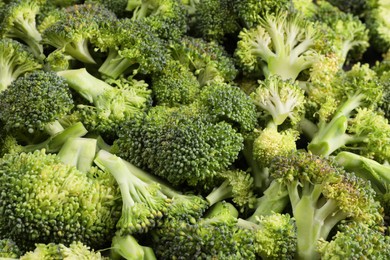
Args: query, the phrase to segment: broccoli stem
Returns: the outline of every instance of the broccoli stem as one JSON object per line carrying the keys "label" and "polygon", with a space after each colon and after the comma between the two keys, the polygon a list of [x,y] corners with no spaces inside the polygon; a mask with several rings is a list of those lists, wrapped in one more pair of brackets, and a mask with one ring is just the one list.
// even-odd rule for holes
{"label": "broccoli stem", "polygon": [[227,180],[226,180],[217,188],[212,191],[206,198],[206,199],[209,203],[210,207],[211,206],[218,202],[231,197],[233,196],[232,189],[232,188],[229,181]]}
{"label": "broccoli stem", "polygon": [[88,73],[88,71],[84,68],[80,68],[82,69],[66,70],[57,72],[58,75],[62,77],[66,80],[70,87],[80,94],[80,95],[91,103],[93,103],[103,94],[107,91],[111,90],[113,87],[101,80]]}
{"label": "broccoli stem", "polygon": [[74,58],[82,62],[89,64],[96,64],[95,60],[94,60],[89,51],[88,47],[89,43],[87,39],[83,39],[83,40],[76,42],[71,42],[66,44],[65,47],[65,52]]}
{"label": "broccoli stem", "polygon": [[64,129],[62,125],[56,120],[56,121],[49,123],[46,124],[44,128],[45,132],[51,136],[53,136],[58,133],[62,132]]}
{"label": "broccoli stem", "polygon": [[126,259],[142,260],[146,259],[145,256],[143,247],[142,247],[134,237],[130,235],[122,236],[118,234],[117,233],[112,240],[111,248],[112,248],[110,256],[111,259],[116,260],[123,259],[122,256]]}
{"label": "broccoli stem", "polygon": [[274,180],[264,192],[262,197],[257,200],[256,211],[246,220],[256,223],[258,217],[268,215],[275,213],[281,213],[287,205],[289,201],[288,192],[287,187],[279,182]]}
{"label": "broccoli stem", "polygon": [[103,63],[99,68],[98,71],[104,75],[114,79],[116,79],[125,72],[128,68],[134,64],[134,63],[135,62],[130,59],[121,56],[119,51],[118,53],[118,51],[114,49],[110,49],[107,57]]}
{"label": "broccoli stem", "polygon": [[142,0],[128,0],[127,3],[127,5],[126,10],[128,11],[132,11],[138,7],[142,5]]}
{"label": "broccoli stem", "polygon": [[60,150],[57,156],[60,158],[63,163],[74,166],[79,170],[83,172],[87,172],[91,169],[96,152],[97,144],[97,140],[90,138],[69,138],[64,144]]}

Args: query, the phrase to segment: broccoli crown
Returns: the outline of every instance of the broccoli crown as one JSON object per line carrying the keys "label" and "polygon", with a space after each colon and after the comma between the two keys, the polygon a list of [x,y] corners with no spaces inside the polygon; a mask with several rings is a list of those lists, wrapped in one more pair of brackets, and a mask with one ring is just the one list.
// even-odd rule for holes
{"label": "broccoli crown", "polygon": [[85,63],[89,63],[94,64],[95,62],[88,49],[91,38],[98,34],[100,24],[104,22],[116,19],[116,16],[108,10],[100,5],[92,5],[84,4],[82,5],[73,5],[63,10],[63,14],[58,14],[57,20],[46,26],[42,34],[42,42],[63,51],[75,59]]}
{"label": "broccoli crown", "polygon": [[106,76],[110,77],[114,79],[125,73],[136,74],[136,73],[147,74],[159,73],[164,67],[168,59],[168,53],[164,41],[154,33],[150,25],[142,21],[136,21],[126,18],[121,20],[112,21],[100,27],[100,33],[97,38],[92,41],[101,51],[108,51],[108,55],[99,69],[99,72]]}
{"label": "broccoli crown", "polygon": [[132,14],[128,16],[130,16],[132,20],[137,20],[142,21],[150,25],[152,30],[156,33],[162,38],[168,40],[173,40],[175,41],[181,37],[187,30],[187,18],[186,11],[184,6],[180,0],[148,0],[144,1],[134,0],[128,0],[126,11],[132,11]]}
{"label": "broccoli crown", "polygon": [[7,154],[0,160],[0,182],[2,192],[0,209],[2,208],[0,219],[1,226],[0,230],[1,236],[5,235],[14,240],[23,251],[33,250],[36,243],[61,243],[68,245],[74,241],[79,241],[87,244],[92,247],[102,246],[112,234],[120,214],[120,207],[115,199],[121,195],[112,181],[112,177],[94,168],[87,174],[78,170],[73,166],[62,163],[56,155],[47,154],[42,150],[33,153]]}
{"label": "broccoli crown", "polygon": [[18,259],[21,255],[22,254],[19,248],[12,239],[1,239],[0,242],[0,258],[9,259]]}
{"label": "broccoli crown", "polygon": [[366,13],[365,18],[366,23],[370,33],[370,41],[372,45],[377,51],[382,52],[387,52],[390,47],[390,20],[388,14],[390,10],[390,7],[387,0],[379,0],[375,2],[378,4],[372,8]]}
{"label": "broccoli crown", "polygon": [[127,4],[128,0],[87,0],[83,2],[87,4],[100,4],[104,6],[106,8],[114,13],[115,13],[116,16],[120,18],[125,17],[128,13],[126,9]]}
{"label": "broccoli crown", "polygon": [[[232,1],[226,0],[211,1],[209,0],[203,0],[195,4],[195,12],[191,20],[190,25],[194,35],[198,37],[201,37],[209,41],[213,41],[222,42],[225,40],[225,35],[229,34],[233,34],[237,32],[240,28],[237,19],[236,15],[233,9],[233,5]],[[225,18],[229,17],[229,19]]]}
{"label": "broccoli crown", "polygon": [[8,131],[17,130],[20,132],[31,133],[38,131],[46,130],[53,122],[63,117],[73,109],[73,102],[68,85],[63,79],[52,72],[46,72],[37,70],[20,77],[14,81],[5,91],[1,92],[0,102],[2,109],[0,112],[0,117],[5,123],[5,127]]}
{"label": "broccoli crown", "polygon": [[338,226],[338,230],[335,236],[329,241],[321,240],[319,241],[318,250],[320,252],[321,258],[325,260],[330,259],[358,259],[365,258],[368,256],[373,259],[388,259],[390,256],[390,237],[384,234],[380,229],[371,227],[361,223],[351,222],[350,223],[346,222]]}
{"label": "broccoli crown", "polygon": [[301,72],[311,67],[318,59],[318,54],[315,48],[316,42],[319,35],[319,31],[312,22],[303,19],[302,15],[285,12],[281,12],[276,14],[266,14],[258,25],[249,29],[244,28],[239,34],[239,39],[235,53],[243,69],[249,72],[256,71],[260,68],[266,77],[276,74],[282,77],[282,79],[291,79],[295,80]]}
{"label": "broccoli crown", "polygon": [[276,74],[275,76],[271,76],[263,81],[259,81],[259,85],[254,92],[250,95],[255,105],[256,105],[267,114],[272,115],[272,122],[277,125],[283,124],[288,117],[291,125],[296,125],[300,120],[302,118],[305,107],[305,99],[304,90],[295,82],[291,80],[284,80]]}
{"label": "broccoli crown", "polygon": [[270,171],[275,179],[287,186],[292,208],[293,216],[296,222],[297,228],[297,256],[304,259],[312,259],[319,258],[315,248],[319,239],[327,239],[330,231],[341,221],[345,219],[352,219],[359,222],[374,226],[381,225],[383,218],[379,203],[374,199],[375,193],[369,182],[346,172],[342,167],[338,166],[331,160],[304,152],[297,152],[284,157],[276,157],[270,168]]}
{"label": "broccoli crown", "polygon": [[124,125],[118,132],[119,137],[115,142],[121,157],[128,160],[141,168],[148,168],[153,173],[164,178],[174,185],[187,184],[192,186],[201,185],[212,185],[212,180],[216,177],[218,172],[229,166],[237,157],[243,145],[243,137],[233,129],[230,124],[224,122],[214,123],[191,107],[183,107],[169,108],[161,106],[152,108],[147,115],[139,120],[134,120]]}
{"label": "broccoli crown", "polygon": [[201,86],[205,86],[208,81],[217,80],[228,82],[233,81],[239,72],[235,67],[233,59],[221,45],[215,42],[208,42],[200,38],[196,38],[188,36],[184,36],[179,42],[171,44],[172,55],[174,59],[178,60],[192,71],[196,75]]}
{"label": "broccoli crown", "polygon": [[318,4],[312,19],[315,21],[319,21],[326,24],[331,29],[326,31],[331,34],[333,48],[337,50],[336,52],[340,58],[342,63],[347,60],[359,60],[367,49],[369,45],[369,32],[365,25],[358,17],[351,14],[342,12],[336,7],[325,1],[320,1]]}
{"label": "broccoli crown", "polygon": [[20,43],[15,40],[5,38],[0,40],[0,92],[6,89],[11,83],[13,81],[26,72],[36,70],[41,68],[42,66],[38,60],[34,56],[32,52],[24,45]]}
{"label": "broccoli crown", "polygon": [[20,39],[26,43],[37,58],[42,58],[43,49],[40,43],[42,38],[36,27],[36,23],[35,19],[40,7],[47,1],[43,0],[16,0],[18,1],[13,1],[6,5],[5,9],[2,13],[3,18],[0,23],[0,38],[11,38]]}
{"label": "broccoli crown", "polygon": [[255,259],[254,249],[252,244],[253,240],[253,235],[250,230],[238,227],[236,215],[232,213],[230,208],[231,204],[225,203],[219,203],[209,212],[195,223],[190,223],[178,220],[167,223],[158,229],[154,230],[154,249],[157,257],[164,259]]}
{"label": "broccoli crown", "polygon": [[200,91],[200,85],[193,73],[186,67],[178,61],[174,60],[170,60],[161,72],[152,75],[152,81],[151,88],[152,88],[154,97],[158,105],[175,106],[181,104],[190,104],[196,100]]}
{"label": "broccoli crown", "polygon": [[265,14],[270,13],[274,14],[283,11],[288,10],[292,8],[291,1],[289,0],[276,1],[270,0],[246,0],[248,1],[233,0],[233,6],[234,10],[238,17],[243,27],[250,28],[257,26],[261,21],[262,18]]}
{"label": "broccoli crown", "polygon": [[251,98],[247,95],[238,87],[222,82],[216,82],[210,81],[207,85],[203,87],[199,97],[199,104],[207,113],[216,118],[217,121],[225,121],[231,124],[241,132],[247,132],[251,131],[255,128],[257,121],[257,112],[256,107]]}
{"label": "broccoli crown", "polygon": [[99,260],[103,259],[100,252],[96,252],[81,242],[77,241],[73,241],[69,246],[59,243],[59,244],[52,243],[44,244],[40,243],[36,245],[36,248],[32,251],[26,253],[19,259],[23,260],[44,259],[80,259]]}

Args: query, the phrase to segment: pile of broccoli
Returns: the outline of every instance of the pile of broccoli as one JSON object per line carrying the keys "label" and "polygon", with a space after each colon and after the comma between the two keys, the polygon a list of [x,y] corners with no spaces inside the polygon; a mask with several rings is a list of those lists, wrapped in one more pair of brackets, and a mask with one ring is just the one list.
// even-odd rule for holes
{"label": "pile of broccoli", "polygon": [[385,0],[281,0],[275,1],[261,0],[0,0],[0,259],[118,259],[143,260],[166,259],[304,259],[390,259],[390,3]]}

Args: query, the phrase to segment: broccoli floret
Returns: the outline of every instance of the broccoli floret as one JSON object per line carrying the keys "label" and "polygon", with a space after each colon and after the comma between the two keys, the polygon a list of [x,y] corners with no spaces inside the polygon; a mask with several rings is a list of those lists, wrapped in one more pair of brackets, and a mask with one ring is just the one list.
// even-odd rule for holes
{"label": "broccoli floret", "polygon": [[318,61],[318,53],[315,47],[320,32],[312,22],[305,20],[303,16],[298,14],[291,14],[287,12],[280,12],[276,14],[267,14],[261,18],[259,25],[249,29],[244,28],[239,34],[239,39],[235,53],[243,69],[249,72],[261,70],[265,77],[277,74],[284,80],[289,79],[295,80],[301,72],[309,68]]}
{"label": "broccoli floret", "polygon": [[20,76],[27,72],[37,70],[43,66],[40,63],[26,47],[22,44],[14,40],[10,39],[1,39],[0,42],[0,92],[5,90],[10,84]]}
{"label": "broccoli floret", "polygon": [[228,199],[232,199],[233,203],[239,207],[241,211],[254,208],[256,201],[256,197],[254,191],[253,178],[250,173],[238,169],[221,172],[219,175],[224,179],[222,184],[214,189],[206,198],[210,205],[211,206],[221,201]]}
{"label": "broccoli floret", "polygon": [[274,179],[287,187],[292,209],[293,216],[295,220],[297,228],[297,257],[300,259],[318,259],[319,255],[316,249],[317,243],[319,239],[327,239],[330,232],[339,222],[345,219],[349,219],[372,226],[382,225],[383,221],[383,217],[381,213],[379,202],[374,199],[375,193],[369,182],[346,172],[342,167],[336,165],[333,161],[301,151],[303,152],[297,152],[285,157],[277,157],[271,166],[270,170]]}
{"label": "broccoli floret", "polygon": [[187,23],[186,25],[187,18],[185,9],[180,0],[129,0],[127,4],[126,10],[132,12],[132,14],[128,16],[133,20],[143,21],[151,26],[150,28],[162,38],[164,39],[176,41],[186,32],[187,28]]}
{"label": "broccoli floret", "polygon": [[364,224],[352,222],[348,224],[348,222],[338,226],[338,230],[335,236],[330,241],[320,240],[318,247],[318,250],[322,259],[326,260],[331,259],[360,259],[368,257],[372,259],[388,259],[390,256],[390,237],[384,234],[383,231],[378,228],[373,228]]}
{"label": "broccoli floret", "polygon": [[190,34],[196,37],[201,37],[207,41],[211,41],[224,42],[226,39],[226,35],[233,35],[239,31],[240,27],[238,22],[237,17],[233,9],[233,5],[232,1],[228,0],[201,0],[194,5],[195,10],[193,15],[190,20]]}
{"label": "broccoli floret", "polygon": [[0,258],[3,259],[19,259],[19,258],[21,255],[22,254],[19,248],[12,239],[1,239],[0,242]]}
{"label": "broccoli floret", "polygon": [[116,14],[117,17],[120,18],[126,17],[129,13],[126,9],[126,8],[128,1],[129,0],[87,0],[83,2],[86,4],[100,4],[102,5],[109,10]]}
{"label": "broccoli floret", "polygon": [[42,33],[42,42],[66,53],[75,59],[85,63],[94,64],[96,63],[89,50],[90,41],[92,37],[98,37],[99,31],[99,27],[101,23],[116,19],[115,15],[100,5],[85,5],[75,5],[64,9],[63,13],[53,16],[57,19],[55,20],[49,15],[47,19],[53,22],[44,21],[45,27]]}
{"label": "broccoli floret", "polygon": [[142,21],[136,21],[127,18],[108,22],[100,27],[100,31],[97,39],[93,39],[93,43],[101,52],[107,52],[107,56],[104,60],[103,64],[99,67],[99,72],[104,75],[115,79],[124,74],[153,74],[162,71],[168,59],[168,53],[165,43],[155,34],[150,26]]}
{"label": "broccoli floret", "polygon": [[[101,247],[110,240],[115,230],[115,225],[120,216],[120,204],[117,199],[121,196],[113,177],[93,167],[86,173],[79,170],[74,166],[63,163],[60,157],[54,154],[48,154],[42,150],[31,153],[7,154],[0,160],[0,184],[2,192],[0,201],[2,210],[0,217],[1,226],[0,231],[0,236],[6,236],[14,240],[23,252],[35,249],[35,243],[61,243],[67,246],[74,241],[79,241],[93,248]],[[69,154],[83,159],[86,155],[95,154],[95,149],[85,151],[81,154],[75,155],[72,150],[65,146],[66,151],[61,150],[62,156]]]}
{"label": "broccoli floret", "polygon": [[249,132],[254,130],[257,122],[257,112],[256,107],[251,98],[246,95],[241,89],[233,85],[227,83],[215,81],[210,81],[207,85],[203,87],[198,97],[198,104],[205,112],[213,117],[215,117],[216,121],[225,121],[229,123],[240,132]]}
{"label": "broccoli floret", "polygon": [[253,101],[264,113],[272,116],[272,123],[278,126],[284,123],[288,117],[291,125],[296,125],[300,120],[302,118],[305,107],[305,101],[304,90],[295,82],[291,80],[284,80],[277,75],[270,77],[263,81],[259,81],[259,85],[255,91],[250,95]]}
{"label": "broccoli floret", "polygon": [[369,45],[369,32],[364,23],[357,17],[343,12],[325,1],[319,1],[314,12],[312,19],[314,21],[319,21],[326,24],[329,28],[328,33],[330,33],[331,43],[330,43],[336,52],[340,59],[340,65],[343,65],[345,62],[361,60],[363,54],[367,49]]}
{"label": "broccoli floret", "polygon": [[390,19],[388,14],[390,11],[390,5],[388,1],[384,0],[378,0],[374,2],[376,3],[374,7],[370,8],[365,15],[365,22],[369,30],[370,36],[370,40],[371,44],[377,51],[382,53],[387,52],[390,48]]}
{"label": "broccoli floret", "polygon": [[272,214],[257,217],[255,221],[251,222],[247,220],[238,219],[238,224],[240,227],[249,229],[253,235],[253,247],[257,256],[261,257],[261,259],[295,259],[295,255],[297,247],[297,236],[295,222],[293,218],[291,218],[289,214],[272,213]]}
{"label": "broccoli floret", "polygon": [[123,123],[138,115],[143,113],[145,109],[149,106],[151,91],[147,89],[147,84],[141,81],[136,81],[131,78],[127,79],[109,80],[106,82],[97,78],[89,73],[84,67],[80,69],[60,71],[56,73],[67,82],[72,89],[91,104],[78,104],[77,107],[81,120],[90,131],[96,131],[110,135],[115,134],[116,129]]}
{"label": "broccoli floret", "polygon": [[238,17],[241,24],[248,29],[257,26],[261,21],[263,16],[269,13],[274,14],[282,11],[291,10],[292,6],[292,1],[290,0],[275,1],[271,0],[249,0],[245,1],[237,0],[233,0],[233,6],[234,10]]}
{"label": "broccoli floret", "polygon": [[157,224],[158,220],[162,218],[164,214],[168,211],[171,200],[161,192],[161,186],[157,183],[147,183],[140,179],[129,169],[121,158],[106,151],[100,150],[95,158],[95,162],[99,167],[113,175],[116,180],[121,191],[123,205],[122,208],[122,215],[116,225],[120,235],[129,235],[137,233],[146,233]]}
{"label": "broccoli floret", "polygon": [[178,61],[174,60],[170,60],[160,73],[156,73],[152,75],[152,81],[151,86],[157,105],[161,105],[174,106],[181,104],[189,104],[193,102],[198,98],[200,90],[200,85],[195,76],[190,70]]}
{"label": "broccoli floret", "polygon": [[243,145],[242,135],[236,132],[231,125],[225,122],[212,123],[209,118],[192,107],[183,106],[172,108],[157,106],[151,109],[145,117],[125,123],[118,132],[119,137],[114,143],[117,147],[118,155],[142,168],[149,169],[153,173],[167,180],[175,186],[186,184],[193,186],[205,186],[212,187],[218,172],[222,171],[232,164],[237,157]]}
{"label": "broccoli floret", "polygon": [[43,131],[51,136],[63,130],[58,120],[70,113],[74,105],[70,90],[65,80],[52,72],[46,72],[37,70],[24,75],[13,81],[9,87],[4,91],[0,93],[0,102],[2,109],[0,112],[0,118],[5,124],[5,129],[10,132],[14,131],[19,133],[32,134]]}
{"label": "broccoli floret", "polygon": [[348,13],[364,18],[365,14],[371,9],[377,5],[377,0],[347,0],[349,1],[341,0],[326,0],[329,2],[333,5],[337,7],[342,11]]}
{"label": "broccoli floret", "polygon": [[221,45],[215,42],[208,42],[200,38],[196,38],[188,36],[185,36],[177,42],[170,45],[171,52],[174,59],[179,61],[193,72],[197,78],[201,86],[207,85],[207,82],[216,80],[228,82],[228,83],[232,81],[236,78],[238,71],[235,67],[235,63],[233,59]]}
{"label": "broccoli floret", "polygon": [[80,259],[101,260],[106,258],[101,256],[100,252],[96,252],[92,249],[81,242],[74,241],[68,246],[60,243],[58,244],[52,243],[44,244],[40,243],[36,245],[36,248],[32,251],[26,253],[20,257],[20,260],[48,259],[65,259],[63,260]]}
{"label": "broccoli floret", "polygon": [[255,259],[254,249],[252,243],[253,237],[248,229],[240,228],[237,224],[237,211],[230,203],[219,202],[204,216],[195,223],[189,223],[185,221],[172,221],[157,229],[152,232],[153,245],[157,257],[163,259]]}
{"label": "broccoli floret", "polygon": [[0,24],[0,37],[5,38],[19,39],[26,43],[30,48],[35,57],[39,59],[43,59],[43,48],[41,44],[42,37],[36,26],[36,16],[39,11],[40,7],[47,1],[44,0],[16,0],[18,1],[13,1],[5,6],[5,10],[3,12],[3,18]]}

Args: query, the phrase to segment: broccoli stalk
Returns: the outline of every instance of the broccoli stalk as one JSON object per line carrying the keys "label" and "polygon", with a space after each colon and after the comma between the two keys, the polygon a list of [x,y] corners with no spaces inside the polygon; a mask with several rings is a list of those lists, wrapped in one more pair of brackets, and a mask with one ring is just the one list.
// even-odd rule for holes
{"label": "broccoli stalk", "polygon": [[152,184],[145,182],[138,178],[131,172],[122,159],[104,150],[100,150],[97,155],[94,161],[101,168],[111,173],[117,181],[121,192],[123,204],[121,217],[117,224],[117,228],[119,229],[120,235],[125,235],[137,233],[144,233],[155,226],[158,219],[162,218],[166,212],[171,202],[161,191],[160,185],[157,183]]}
{"label": "broccoli stalk", "polygon": [[110,259],[117,260],[123,259],[123,258],[127,259],[140,260],[155,260],[156,258],[153,251],[150,247],[143,246],[139,244],[135,237],[130,235],[122,236],[117,233],[113,238],[112,241],[110,253]]}

